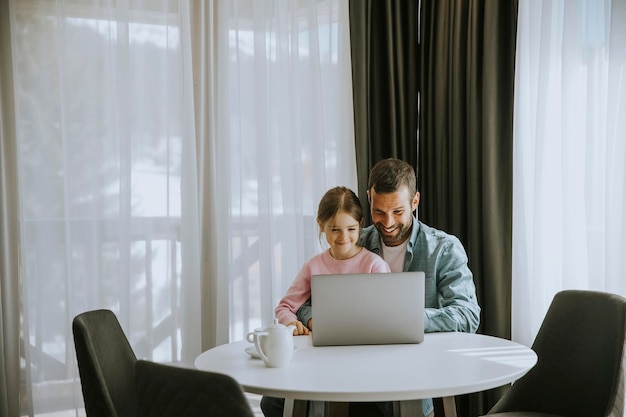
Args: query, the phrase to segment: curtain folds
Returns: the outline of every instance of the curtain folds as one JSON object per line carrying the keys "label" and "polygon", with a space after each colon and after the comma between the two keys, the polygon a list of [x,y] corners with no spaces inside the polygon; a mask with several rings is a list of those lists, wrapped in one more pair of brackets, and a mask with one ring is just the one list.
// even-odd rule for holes
{"label": "curtain folds", "polygon": [[[191,73],[190,56],[182,14],[176,2],[136,1],[132,3],[23,1],[10,1],[10,25],[2,24],[3,37],[2,64],[2,190],[3,224],[12,225],[12,235],[2,234],[2,279],[21,286],[20,296],[11,300],[21,307],[21,319],[3,315],[3,332],[21,333],[25,340],[19,359],[8,358],[13,366],[22,366],[19,385],[11,384],[10,389],[23,389],[18,410],[12,410],[12,416],[41,414],[83,408],[71,327],[73,317],[84,311],[105,307],[115,312],[138,357],[189,365],[200,352],[200,293],[197,244],[198,215]],[[11,47],[7,51],[4,32],[11,28]],[[11,259],[11,277],[5,276],[7,252]],[[15,290],[6,291],[3,283],[2,297],[17,297]],[[3,105],[15,97],[15,114]],[[15,122],[15,132],[7,132],[6,120]],[[5,63],[12,61],[14,70],[9,76]],[[20,213],[14,209],[19,192]],[[13,345],[18,339],[14,333],[9,339]]]}
{"label": "curtain folds", "polygon": [[422,195],[419,215],[427,222],[457,235],[466,246],[484,313],[481,324],[481,332],[510,338],[510,300],[512,177],[512,133],[516,3],[486,0],[479,2],[425,2],[423,10],[422,45],[423,75],[420,85],[421,99],[419,182]]}
{"label": "curtain folds", "polygon": [[[11,0],[0,5],[0,129],[0,285],[0,371],[0,410],[2,416],[35,415],[83,408],[71,331],[72,317],[88,309],[107,308],[115,312],[138,357],[189,365],[201,350],[239,338],[256,327],[272,323],[274,308],[305,261],[321,250],[315,216],[319,199],[330,186],[343,185],[357,189],[347,3],[336,0],[287,2],[250,0],[193,2],[141,0],[131,2]],[[19,334],[26,339],[20,355]]]}
{"label": "curtain folds", "polygon": [[573,288],[606,291],[626,296],[626,256],[626,55],[626,5],[624,1],[571,2],[533,1],[522,0],[520,6],[517,54],[515,118],[514,248],[513,273],[513,339],[526,344],[532,343],[554,296],[560,290]]}
{"label": "curtain folds", "polygon": [[[350,23],[355,131],[356,155],[358,171],[358,191],[363,207],[368,207],[366,192],[369,173],[372,166],[381,159],[392,157],[402,159],[417,167],[418,142],[417,135],[418,106],[419,55],[418,50],[419,2],[396,0],[382,2],[373,0],[350,0]],[[367,209],[365,225],[371,220]]]}
{"label": "curtain folds", "polygon": [[306,260],[321,250],[315,217],[319,200],[329,187],[341,184],[356,189],[351,89],[349,39],[346,2],[309,0],[296,2],[232,0],[219,2],[216,26],[213,33],[216,42],[211,76],[216,77],[215,108],[208,102],[203,116],[215,114],[214,122],[203,134],[205,162],[204,175],[211,175],[202,187],[215,212],[204,227],[214,229],[204,238],[217,249],[215,280],[228,283],[228,293],[221,291],[217,297],[229,297],[229,337],[236,341],[255,328],[272,324],[274,309]]}
{"label": "curtain folds", "polygon": [[24,393],[20,392],[22,387],[20,368],[20,309],[19,224],[18,220],[19,204],[17,157],[17,149],[15,137],[15,113],[12,77],[13,71],[11,55],[10,12],[8,2],[1,2],[0,7],[0,59],[3,63],[0,67],[0,417],[14,417],[20,415],[20,401],[24,400]]}
{"label": "curtain folds", "polygon": [[227,258],[227,247],[220,243],[219,237],[226,234],[225,227],[228,209],[222,204],[213,204],[221,201],[220,196],[223,176],[218,175],[218,136],[217,132],[218,120],[217,109],[218,75],[217,66],[218,61],[217,34],[219,2],[210,0],[201,2],[191,2],[186,10],[190,31],[189,44],[191,48],[193,83],[193,125],[195,130],[196,158],[197,172],[193,182],[197,198],[198,218],[199,224],[206,225],[197,231],[195,249],[201,254],[198,273],[202,280],[201,296],[202,338],[202,349],[206,350],[229,341],[229,297],[223,296],[229,292],[228,281],[217,278],[229,275],[227,266],[219,260]]}
{"label": "curtain folds", "polygon": [[[458,236],[466,247],[482,310],[480,333],[510,338],[511,296],[512,216],[513,96],[517,9],[517,1],[484,0],[472,2],[458,1],[422,2],[420,108],[419,187],[421,191],[420,217],[427,223]],[[501,396],[502,390],[494,391],[457,398],[457,406],[461,415],[481,415]]]}

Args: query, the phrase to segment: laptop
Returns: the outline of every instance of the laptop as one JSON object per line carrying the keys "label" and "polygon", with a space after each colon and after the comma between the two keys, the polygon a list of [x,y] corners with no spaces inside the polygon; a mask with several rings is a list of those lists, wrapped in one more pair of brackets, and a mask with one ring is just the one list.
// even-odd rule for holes
{"label": "laptop", "polygon": [[311,299],[313,323],[312,338],[313,346],[325,346],[414,343],[422,343],[424,336],[424,318],[425,276],[424,272],[399,272],[394,273],[374,273],[323,275],[313,275],[311,279]]}

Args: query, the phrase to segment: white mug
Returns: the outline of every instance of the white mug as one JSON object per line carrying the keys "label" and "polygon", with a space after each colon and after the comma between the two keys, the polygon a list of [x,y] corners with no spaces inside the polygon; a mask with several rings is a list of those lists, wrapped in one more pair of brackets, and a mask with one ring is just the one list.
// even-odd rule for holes
{"label": "white mug", "polygon": [[275,320],[273,325],[263,329],[255,329],[255,331],[248,333],[246,337],[247,341],[255,344],[255,347],[266,367],[272,367],[274,368],[286,366],[290,361],[293,355],[294,348],[293,333],[295,326],[291,325],[287,326],[280,324]]}

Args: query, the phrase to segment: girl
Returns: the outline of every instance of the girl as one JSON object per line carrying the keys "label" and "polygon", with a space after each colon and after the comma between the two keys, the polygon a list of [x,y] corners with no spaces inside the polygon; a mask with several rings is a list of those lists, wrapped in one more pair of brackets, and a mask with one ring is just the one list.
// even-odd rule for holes
{"label": "girl", "polygon": [[320,229],[319,235],[320,241],[323,233],[328,243],[329,249],[313,257],[305,263],[275,310],[275,314],[280,323],[287,325],[294,324],[296,328],[294,335],[308,334],[312,326],[312,318],[305,325],[297,319],[296,312],[311,296],[311,275],[346,273],[364,273],[391,272],[388,264],[379,256],[365,249],[357,244],[363,224],[363,214],[360,202],[355,193],[348,188],[340,186],[328,190],[321,199],[318,208],[317,222]]}

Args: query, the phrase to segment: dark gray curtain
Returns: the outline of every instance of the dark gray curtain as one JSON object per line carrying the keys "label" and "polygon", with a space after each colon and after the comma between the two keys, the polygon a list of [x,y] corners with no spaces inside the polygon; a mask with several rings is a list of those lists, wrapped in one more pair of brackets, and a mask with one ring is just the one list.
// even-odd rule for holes
{"label": "dark gray curtain", "polygon": [[[517,1],[483,0],[422,0],[419,11],[415,10],[419,2],[413,0],[397,1],[353,0],[350,4],[351,43],[352,50],[357,162],[360,194],[367,208],[364,192],[369,171],[377,160],[391,156],[405,159],[416,166],[421,197],[419,216],[426,223],[458,236],[466,247],[473,272],[482,311],[480,332],[510,339],[511,329],[512,155],[513,92],[517,12]],[[503,393],[503,389],[457,397],[458,416],[483,415]],[[409,112],[416,112],[419,97],[419,125],[415,126]],[[414,44],[414,29],[405,26],[417,26],[419,16],[419,45]],[[418,163],[414,164],[413,148],[419,144]],[[389,97],[404,97],[390,105]]]}
{"label": "dark gray curtain", "polygon": [[[350,0],[350,22],[354,107],[358,184],[358,194],[364,207],[368,207],[366,193],[369,170],[380,159],[391,157],[402,159],[417,167],[418,81],[418,16],[419,2],[414,0],[388,0],[384,1],[368,0]],[[370,223],[369,210],[365,210],[366,218],[365,225]]]}
{"label": "dark gray curtain", "polygon": [[517,2],[495,0],[473,1],[424,1],[422,12],[423,70],[420,82],[422,114],[420,120],[419,186],[423,196],[419,214],[424,221],[451,232],[460,237],[467,249],[484,313],[481,326],[482,333],[510,338],[511,249],[512,221],[512,153],[513,95]]}
{"label": "dark gray curtain", "polygon": [[[420,218],[428,223],[458,236],[466,247],[477,287],[479,301],[483,312],[479,332],[506,338],[511,336],[512,205],[513,99],[517,12],[517,1],[483,0],[477,1],[447,0],[443,1],[423,1],[421,12],[421,69],[420,88],[421,100],[419,162],[419,187],[421,191]],[[457,407],[462,415],[479,415],[487,411],[504,390],[495,391],[457,398]]]}

